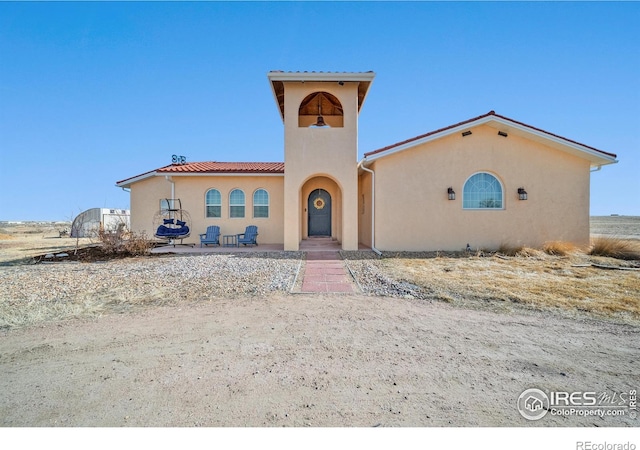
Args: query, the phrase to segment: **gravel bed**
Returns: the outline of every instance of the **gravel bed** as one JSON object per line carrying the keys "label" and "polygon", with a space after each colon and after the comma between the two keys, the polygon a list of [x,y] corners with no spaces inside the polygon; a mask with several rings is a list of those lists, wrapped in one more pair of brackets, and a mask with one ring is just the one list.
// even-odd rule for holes
{"label": "gravel bed", "polygon": [[[0,266],[0,329],[64,317],[99,314],[108,311],[121,311],[147,304],[164,305],[245,296],[259,297],[277,292],[285,293],[291,290],[301,262],[302,252],[235,254],[178,255],[134,258],[90,263],[69,262],[28,265]],[[434,298],[433,293],[405,281],[388,278],[379,266],[383,262],[373,252],[343,252],[342,256],[365,294],[401,298]]]}
{"label": "gravel bed", "polygon": [[[385,275],[380,268],[381,261],[363,252],[350,252],[352,255],[342,255],[349,269],[357,281],[364,293],[372,295],[412,299],[410,298],[425,299],[429,299],[434,297],[433,293],[421,287],[405,281],[393,279]],[[356,255],[356,253],[364,253],[361,255]]]}
{"label": "gravel bed", "polygon": [[232,298],[236,296],[259,296],[278,291],[287,292],[292,286],[301,258],[301,253],[253,254],[249,257],[237,255],[194,255],[113,260],[99,263],[58,263],[0,267],[0,327],[10,325],[14,320],[9,319],[12,310],[31,308],[68,309],[70,305],[82,305],[82,309],[91,309],[91,305],[111,306],[118,305],[125,307],[148,303],[161,304],[170,304],[180,301],[203,301],[219,297]]}

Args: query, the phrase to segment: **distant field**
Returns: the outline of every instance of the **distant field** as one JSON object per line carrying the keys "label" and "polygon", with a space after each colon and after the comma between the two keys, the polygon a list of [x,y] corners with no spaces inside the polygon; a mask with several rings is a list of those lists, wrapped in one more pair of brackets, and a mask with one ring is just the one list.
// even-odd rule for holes
{"label": "distant field", "polygon": [[590,219],[590,227],[591,235],[596,235],[615,236],[620,238],[633,239],[640,239],[640,216],[592,216]]}

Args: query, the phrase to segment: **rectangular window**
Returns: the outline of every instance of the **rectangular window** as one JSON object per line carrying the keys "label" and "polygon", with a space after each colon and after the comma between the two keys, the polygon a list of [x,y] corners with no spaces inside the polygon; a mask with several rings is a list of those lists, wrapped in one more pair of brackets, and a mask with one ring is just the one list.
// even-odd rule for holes
{"label": "rectangular window", "polygon": [[268,212],[269,207],[267,206],[262,206],[254,205],[254,218],[268,218],[269,210]]}
{"label": "rectangular window", "polygon": [[161,199],[160,202],[160,210],[171,210],[175,209],[174,207],[174,203],[173,199]]}
{"label": "rectangular window", "polygon": [[245,207],[243,206],[230,206],[230,217],[233,218],[244,218],[245,216]]}
{"label": "rectangular window", "polygon": [[209,218],[220,218],[221,216],[221,206],[207,206],[206,210],[208,219]]}

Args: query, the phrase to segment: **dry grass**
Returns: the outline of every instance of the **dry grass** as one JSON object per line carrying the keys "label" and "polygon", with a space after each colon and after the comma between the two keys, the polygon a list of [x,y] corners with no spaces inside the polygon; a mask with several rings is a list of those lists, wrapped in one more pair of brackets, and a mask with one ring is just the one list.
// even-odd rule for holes
{"label": "dry grass", "polygon": [[579,251],[579,248],[574,244],[568,242],[558,241],[552,241],[544,244],[542,249],[546,254],[554,256],[565,256],[573,254]]}
{"label": "dry grass", "polygon": [[[433,297],[464,306],[476,307],[484,305],[499,309],[511,309],[515,304],[535,309],[558,309],[575,313],[586,312],[602,317],[614,317],[635,322],[640,321],[640,271],[602,270],[589,265],[587,256],[569,258],[552,256],[539,252],[536,258],[517,257],[506,260],[494,257],[482,258],[388,259],[380,261],[381,268],[388,276],[420,286],[431,293]],[[602,262],[611,265],[619,265],[618,261],[608,259]]]}
{"label": "dry grass", "polygon": [[595,256],[602,256],[625,260],[640,260],[640,242],[636,241],[614,237],[597,237],[592,240],[592,245],[589,254]]}
{"label": "dry grass", "polygon": [[501,244],[497,251],[497,253],[507,256],[512,256],[512,257],[517,255],[525,248],[522,246],[515,246],[508,244],[505,243]]}

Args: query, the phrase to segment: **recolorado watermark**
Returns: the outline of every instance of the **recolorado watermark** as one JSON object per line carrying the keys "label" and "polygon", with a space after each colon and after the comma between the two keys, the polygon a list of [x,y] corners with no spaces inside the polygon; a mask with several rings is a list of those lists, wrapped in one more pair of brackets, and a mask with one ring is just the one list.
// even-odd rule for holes
{"label": "recolorado watermark", "polygon": [[636,450],[636,445],[630,441],[622,443],[601,442],[581,441],[576,442],[576,450]]}
{"label": "recolorado watermark", "polygon": [[[517,401],[517,409],[525,419],[534,421],[542,419],[548,414],[556,416],[609,417],[628,417],[632,419],[637,419],[637,393],[635,389],[620,392],[572,391],[555,391],[545,392],[536,388],[530,388],[521,393]],[[601,449],[593,446],[593,450],[611,450],[605,447]],[[611,447],[612,450],[617,447]]]}

